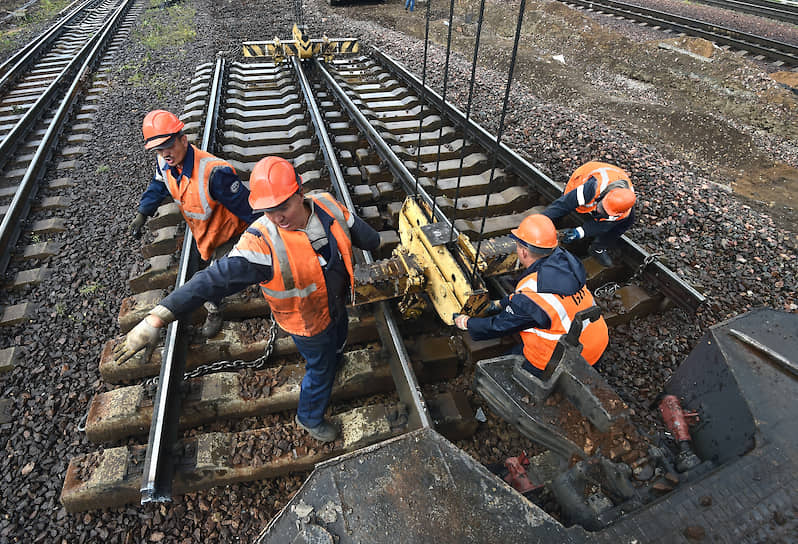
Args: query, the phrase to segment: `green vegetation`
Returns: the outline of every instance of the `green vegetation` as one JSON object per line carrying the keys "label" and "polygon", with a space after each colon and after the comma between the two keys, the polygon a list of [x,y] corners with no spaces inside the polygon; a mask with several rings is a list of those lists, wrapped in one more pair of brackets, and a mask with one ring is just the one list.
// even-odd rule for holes
{"label": "green vegetation", "polygon": [[69,4],[71,0],[42,0],[27,11],[23,12],[20,10],[19,16],[13,20],[16,27],[11,29],[0,32],[0,53],[4,53],[9,50],[16,49],[19,45],[15,39],[15,34],[19,33],[28,27],[51,19],[55,16]]}
{"label": "green vegetation", "polygon": [[107,164],[102,164],[97,167],[96,172],[97,174],[101,174],[106,173],[110,171],[110,166],[106,165]]}
{"label": "green vegetation", "polygon": [[178,46],[189,42],[196,38],[196,30],[194,22],[196,12],[193,7],[182,5],[175,5],[164,9],[152,9],[147,11],[139,27],[134,33],[134,37],[149,49],[156,50],[171,46]]}
{"label": "green vegetation", "polygon": [[189,6],[176,5],[161,9],[162,0],[149,0],[150,9],[146,12],[137,30],[133,33],[133,37],[145,46],[146,51],[143,57],[139,62],[129,63],[120,67],[119,72],[127,75],[127,81],[137,87],[144,87],[155,93],[159,101],[166,100],[177,92],[177,82],[159,73],[150,74],[150,70],[145,69],[150,63],[155,51],[171,48],[175,50],[168,53],[173,57],[186,56],[186,51],[180,47],[196,38],[196,29],[194,21],[197,10]]}
{"label": "green vegetation", "polygon": [[54,16],[70,4],[70,0],[42,0],[36,5],[38,9],[33,13],[32,17],[41,20],[49,19]]}
{"label": "green vegetation", "polygon": [[92,294],[96,292],[103,287],[98,283],[94,282],[90,283],[84,285],[79,288],[79,293],[82,295]]}

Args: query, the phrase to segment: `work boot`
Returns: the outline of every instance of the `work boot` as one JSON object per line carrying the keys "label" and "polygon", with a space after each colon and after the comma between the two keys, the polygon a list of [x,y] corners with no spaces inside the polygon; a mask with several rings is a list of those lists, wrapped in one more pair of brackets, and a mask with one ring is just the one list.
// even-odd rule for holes
{"label": "work boot", "polygon": [[205,305],[207,312],[206,320],[202,328],[202,336],[205,338],[211,338],[217,335],[221,329],[223,321],[221,310],[217,305],[208,302]]}
{"label": "work boot", "polygon": [[604,267],[608,268],[613,266],[613,262],[609,254],[607,249],[602,249],[590,248],[590,255],[598,261]]}
{"label": "work boot", "polygon": [[336,439],[338,435],[338,429],[325,419],[319,424],[314,427],[309,427],[305,425],[299,420],[298,415],[295,416],[295,421],[298,426],[308,432],[312,438],[322,442],[330,442]]}

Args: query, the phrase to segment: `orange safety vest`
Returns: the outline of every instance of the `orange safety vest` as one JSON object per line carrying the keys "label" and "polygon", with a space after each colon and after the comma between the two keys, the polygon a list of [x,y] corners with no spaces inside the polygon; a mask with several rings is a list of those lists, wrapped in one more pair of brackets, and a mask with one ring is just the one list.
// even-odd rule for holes
{"label": "orange safety vest", "polygon": [[196,242],[197,247],[203,260],[210,260],[215,249],[246,229],[247,224],[210,196],[209,183],[215,169],[225,167],[233,168],[230,164],[194,146],[194,150],[194,160],[191,178],[183,181],[179,186],[169,167],[164,168],[167,187],[172,197],[177,204]]}
{"label": "orange safety vest", "polygon": [[[579,213],[589,213],[597,209],[598,204],[611,189],[626,188],[634,190],[628,174],[622,168],[606,163],[591,161],[581,166],[573,173],[564,190],[564,195],[576,189],[579,206],[575,209]],[[597,192],[590,201],[586,201],[583,192],[584,186],[592,177],[597,180]],[[621,215],[607,218],[595,218],[600,221],[619,221],[628,217],[631,212],[631,208]]]}
{"label": "orange safety vest", "polygon": [[[567,296],[550,293],[538,293],[537,288],[537,272],[533,272],[520,280],[512,297],[520,294],[528,297],[540,307],[549,316],[551,323],[549,329],[530,328],[520,332],[523,343],[523,352],[526,359],[539,370],[545,369],[553,354],[560,337],[567,333],[576,314],[595,305],[594,299],[588,288],[584,286],[575,294]],[[582,356],[592,366],[602,355],[608,343],[608,329],[603,316],[591,323],[588,319],[583,324],[583,329],[579,339],[582,346]]]}
{"label": "orange safety vest", "polygon": [[[280,229],[264,215],[251,225],[249,230],[256,229],[261,236],[243,236],[236,247],[237,254],[245,255],[250,261],[271,264],[274,274],[271,280],[260,283],[262,292],[270,307],[279,326],[289,334],[301,336],[313,336],[323,331],[331,322],[326,283],[319,258],[305,232]],[[336,241],[342,259],[349,274],[351,284],[354,276],[352,246],[348,222],[350,212],[326,192],[305,196],[312,200],[315,206],[334,219],[329,230]]]}

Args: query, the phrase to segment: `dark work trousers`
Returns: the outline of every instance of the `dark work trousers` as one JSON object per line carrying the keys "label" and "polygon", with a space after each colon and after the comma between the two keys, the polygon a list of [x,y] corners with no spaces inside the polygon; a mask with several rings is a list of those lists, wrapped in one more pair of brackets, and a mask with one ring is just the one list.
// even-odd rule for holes
{"label": "dark work trousers", "polygon": [[325,330],[318,334],[310,337],[291,335],[299,352],[306,361],[306,370],[302,381],[297,412],[298,418],[302,424],[308,427],[315,427],[323,421],[323,417],[330,400],[331,393],[337,370],[341,362],[348,331],[348,317],[344,310],[341,316],[334,320]]}
{"label": "dark work trousers", "polygon": [[[522,368],[539,379],[543,379],[543,371],[532,365],[529,361],[525,359],[522,365]],[[510,355],[519,355],[523,356],[523,344],[516,344],[505,354]]]}
{"label": "dark work trousers", "polygon": [[594,224],[584,230],[591,232],[594,238],[590,245],[590,249],[599,250],[609,249],[616,246],[620,237],[632,226],[635,220],[635,213],[633,208],[629,216],[625,219],[613,222],[607,221],[598,221],[592,220]]}

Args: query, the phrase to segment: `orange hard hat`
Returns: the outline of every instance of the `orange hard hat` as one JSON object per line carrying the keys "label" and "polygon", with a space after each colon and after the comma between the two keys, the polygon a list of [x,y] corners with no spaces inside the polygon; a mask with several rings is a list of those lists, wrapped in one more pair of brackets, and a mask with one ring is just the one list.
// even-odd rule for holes
{"label": "orange hard hat", "polygon": [[532,251],[540,254],[549,254],[556,248],[558,244],[556,228],[550,218],[542,214],[533,214],[523,219],[518,228],[511,230],[511,237],[520,242],[526,247]]}
{"label": "orange hard hat", "polygon": [[185,125],[173,113],[163,110],[153,110],[146,115],[142,124],[142,130],[145,142],[145,149],[150,150],[157,149],[168,142],[173,137],[179,134]]}
{"label": "orange hard hat", "polygon": [[249,202],[253,210],[266,210],[277,207],[300,190],[302,181],[289,161],[272,155],[259,160],[254,167],[250,176],[250,191]]}
{"label": "orange hard hat", "polygon": [[620,188],[609,191],[601,201],[602,205],[606,214],[610,216],[619,216],[625,213],[634,206],[636,200],[636,196],[634,192],[627,188]]}

